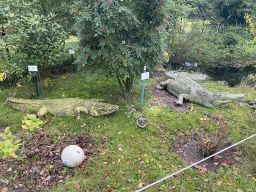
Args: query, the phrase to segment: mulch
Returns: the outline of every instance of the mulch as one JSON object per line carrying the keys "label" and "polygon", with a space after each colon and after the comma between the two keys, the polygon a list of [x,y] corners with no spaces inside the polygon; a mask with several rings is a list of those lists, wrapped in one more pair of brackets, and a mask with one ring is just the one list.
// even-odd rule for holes
{"label": "mulch", "polygon": [[17,160],[10,157],[4,159],[0,159],[0,173],[1,185],[0,189],[5,192],[6,191],[15,191],[19,192],[32,191],[47,191],[51,188],[58,183],[64,182],[66,180],[71,179],[74,174],[74,168],[69,168],[64,165],[61,160],[61,153],[64,148],[69,145],[77,145],[81,147],[84,151],[85,155],[85,160],[80,166],[79,171],[84,172],[86,168],[85,164],[88,158],[89,157],[97,153],[92,147],[93,145],[93,140],[84,132],[78,135],[66,135],[61,137],[57,136],[50,135],[46,132],[44,132],[40,129],[33,133],[28,133],[27,138],[30,138],[25,141],[25,145],[19,147],[22,152],[21,155],[19,150],[17,155],[24,158],[21,160]]}

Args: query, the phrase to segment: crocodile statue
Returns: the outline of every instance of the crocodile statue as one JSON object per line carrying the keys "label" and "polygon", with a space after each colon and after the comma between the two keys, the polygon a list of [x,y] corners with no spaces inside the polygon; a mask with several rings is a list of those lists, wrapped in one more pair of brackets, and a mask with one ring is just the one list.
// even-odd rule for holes
{"label": "crocodile statue", "polygon": [[145,118],[142,117],[140,113],[136,110],[134,105],[130,104],[127,104],[126,106],[130,111],[128,113],[128,118],[130,118],[132,114],[137,114],[138,118],[136,119],[136,123],[139,127],[144,128],[146,126],[146,122]]}
{"label": "crocodile statue", "polygon": [[185,99],[195,103],[200,104],[207,107],[221,106],[221,105],[225,104],[242,99],[245,96],[242,94],[228,94],[220,92],[220,93],[215,92],[211,92],[206,89],[202,87],[197,83],[191,79],[178,73],[172,72],[173,73],[169,73],[168,80],[160,82],[158,86],[155,88],[160,89],[167,89],[167,91],[178,97],[178,100],[174,102],[178,105],[182,105],[183,103],[183,99]]}
{"label": "crocodile statue", "polygon": [[37,111],[37,115],[39,116],[43,116],[48,112],[53,114],[54,115],[68,115],[77,116],[78,119],[80,119],[80,113],[83,112],[88,113],[93,116],[105,115],[110,114],[118,110],[119,106],[101,102],[99,102],[103,100],[101,99],[96,99],[88,100],[77,98],[56,99],[40,100],[30,100],[26,99],[14,98],[13,97],[7,99],[7,105],[19,110],[26,111],[30,110]]}

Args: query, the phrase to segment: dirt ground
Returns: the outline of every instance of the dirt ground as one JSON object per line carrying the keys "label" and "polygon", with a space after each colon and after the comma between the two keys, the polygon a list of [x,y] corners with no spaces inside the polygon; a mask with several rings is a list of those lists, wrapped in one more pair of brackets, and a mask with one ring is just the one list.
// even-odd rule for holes
{"label": "dirt ground", "polygon": [[[16,160],[10,157],[4,159],[0,159],[0,164],[1,192],[9,191],[16,191],[20,192],[31,191],[47,191],[53,186],[66,180],[70,178],[71,179],[73,175],[74,168],[68,168],[62,163],[61,158],[61,153],[64,148],[69,145],[78,145],[84,150],[85,154],[85,161],[80,166],[80,171],[84,171],[83,167],[87,160],[89,156],[98,153],[92,149],[93,143],[92,139],[86,135],[86,133],[79,134],[79,136],[75,135],[68,135],[61,137],[55,137],[41,130],[37,130],[37,131],[33,133],[29,133],[28,137],[30,139],[26,141],[25,145],[20,147],[21,151],[18,151],[18,155],[24,159],[22,160]],[[9,180],[13,180],[14,179],[15,183],[11,185]]]}

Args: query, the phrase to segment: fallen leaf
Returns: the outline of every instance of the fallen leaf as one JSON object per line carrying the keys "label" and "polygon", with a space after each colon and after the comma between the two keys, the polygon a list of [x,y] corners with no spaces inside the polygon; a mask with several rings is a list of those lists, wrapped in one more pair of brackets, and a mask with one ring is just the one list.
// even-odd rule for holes
{"label": "fallen leaf", "polygon": [[77,190],[81,190],[81,185],[79,184],[77,184],[76,187]]}
{"label": "fallen leaf", "polygon": [[110,173],[111,172],[107,171],[104,173],[104,177],[107,177]]}
{"label": "fallen leaf", "polygon": [[224,181],[222,181],[218,181],[216,182],[219,187],[223,182]]}
{"label": "fallen leaf", "polygon": [[232,174],[237,175],[238,171],[238,170],[232,172],[234,173]]}
{"label": "fallen leaf", "polygon": [[52,118],[46,120],[41,124],[41,128],[42,127],[47,124],[51,122]]}
{"label": "fallen leaf", "polygon": [[149,163],[149,159],[146,159],[145,162],[148,163]]}
{"label": "fallen leaf", "polygon": [[159,166],[159,169],[163,168],[162,167],[161,163]]}
{"label": "fallen leaf", "polygon": [[143,183],[139,183],[138,186],[138,188],[142,188],[143,187]]}
{"label": "fallen leaf", "polygon": [[255,181],[256,181],[256,178],[254,177],[251,178]]}
{"label": "fallen leaf", "polygon": [[170,186],[172,187],[167,188],[171,191],[175,190],[176,187],[174,186]]}
{"label": "fallen leaf", "polygon": [[244,192],[240,189],[235,190],[238,192]]}
{"label": "fallen leaf", "polygon": [[208,184],[204,183],[204,189],[207,189],[207,185]]}
{"label": "fallen leaf", "polygon": [[204,166],[195,165],[196,168],[201,170],[200,173],[202,174],[207,172],[208,171],[207,168],[203,167]]}
{"label": "fallen leaf", "polygon": [[114,188],[116,187],[112,186],[108,188],[107,191],[108,192],[109,192],[113,189],[116,189]]}
{"label": "fallen leaf", "polygon": [[129,165],[133,163],[131,162],[133,161],[129,160],[127,161],[127,165]]}
{"label": "fallen leaf", "polygon": [[231,183],[226,183],[226,185],[231,186],[234,184],[233,182]]}
{"label": "fallen leaf", "polygon": [[117,133],[120,134],[123,132],[121,131],[119,132]]}

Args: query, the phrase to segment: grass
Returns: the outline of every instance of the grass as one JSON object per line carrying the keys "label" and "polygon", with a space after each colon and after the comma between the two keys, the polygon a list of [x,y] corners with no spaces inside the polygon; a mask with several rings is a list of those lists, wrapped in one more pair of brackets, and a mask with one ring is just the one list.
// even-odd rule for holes
{"label": "grass", "polygon": [[[239,107],[234,104],[230,104],[224,107],[208,108],[193,104],[193,110],[189,113],[176,113],[160,103],[152,110],[149,105],[149,100],[153,98],[149,92],[145,92],[144,106],[140,107],[141,80],[136,81],[131,96],[124,96],[120,91],[115,79],[106,78],[102,72],[92,74],[88,70],[74,74],[65,74],[51,81],[49,86],[40,92],[40,99],[47,99],[77,97],[88,99],[94,98],[103,99],[108,103],[120,105],[120,110],[112,115],[94,118],[82,113],[82,120],[78,121],[75,117],[63,116],[53,117],[52,121],[43,127],[50,133],[65,134],[67,131],[71,133],[85,131],[95,140],[93,147],[98,150],[98,154],[89,158],[86,166],[86,171],[81,172],[79,168],[75,168],[75,176],[54,187],[51,191],[79,191],[79,187],[83,191],[105,191],[110,188],[114,191],[130,191],[139,189],[139,186],[154,182],[188,165],[173,151],[172,144],[175,139],[173,134],[192,135],[200,133],[202,113],[212,114],[218,112],[228,120],[227,125],[232,128],[230,136],[234,143],[255,133],[256,115],[254,111],[245,106]],[[144,191],[170,191],[171,187],[178,191],[235,191],[239,189],[246,191],[256,191],[254,176],[256,178],[255,165],[255,138],[249,142],[240,146],[246,155],[244,161],[248,163],[251,167],[241,165],[230,168],[222,168],[216,172],[209,172],[202,174],[198,171],[189,169]],[[6,101],[5,96],[16,91],[16,97],[31,98],[26,88],[23,86],[19,88],[11,87],[0,92],[0,121],[2,127],[10,126],[11,130],[18,135],[21,127],[21,121],[24,117],[23,113],[1,104]],[[214,82],[200,82],[201,85],[211,91],[235,93],[245,93],[245,99],[256,99],[256,91],[247,87],[240,87],[230,88],[225,85]],[[132,119],[127,118],[125,104],[132,103],[148,121],[148,125],[143,129],[138,127]],[[212,132],[218,130],[219,126],[213,120],[209,120],[205,131]],[[33,93],[34,85],[30,84],[26,87]],[[152,84],[154,80],[150,79],[145,83]],[[217,185],[216,181],[223,181],[222,185]],[[47,114],[48,118],[53,115]]]}

